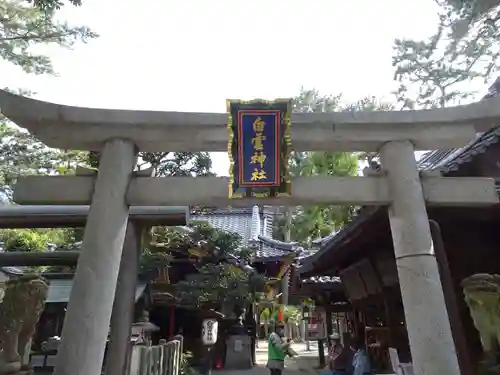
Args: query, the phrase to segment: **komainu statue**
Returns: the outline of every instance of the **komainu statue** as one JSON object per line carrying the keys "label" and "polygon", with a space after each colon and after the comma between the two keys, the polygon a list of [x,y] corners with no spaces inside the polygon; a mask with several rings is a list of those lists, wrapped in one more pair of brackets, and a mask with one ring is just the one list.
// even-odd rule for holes
{"label": "komainu statue", "polygon": [[24,374],[28,364],[23,362],[22,358],[29,343],[35,331],[36,325],[43,310],[48,289],[48,285],[40,278],[36,277],[22,277],[17,279],[5,282],[3,286],[3,293],[0,293],[3,297],[0,304],[0,375],[11,374]]}
{"label": "komainu statue", "polygon": [[479,332],[484,354],[482,366],[482,373],[489,374],[500,373],[500,368],[498,358],[500,351],[500,275],[494,274],[475,274],[463,280],[462,285],[465,297],[465,301],[469,308],[472,319],[476,328]]}

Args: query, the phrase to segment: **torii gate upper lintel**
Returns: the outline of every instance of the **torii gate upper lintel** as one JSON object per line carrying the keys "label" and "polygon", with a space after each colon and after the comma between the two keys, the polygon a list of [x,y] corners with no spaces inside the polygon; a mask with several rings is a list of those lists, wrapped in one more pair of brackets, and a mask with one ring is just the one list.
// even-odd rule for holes
{"label": "torii gate upper lintel", "polygon": [[[162,152],[166,150],[174,152],[208,151],[213,152],[227,151],[227,113],[204,113],[101,109],[66,106],[23,97],[0,89],[0,107],[3,114],[19,126],[27,129],[47,145],[54,148],[100,151],[107,139],[122,138],[132,141],[142,152]],[[495,97],[472,104],[448,108],[410,111],[384,111],[317,113],[297,113],[292,116],[293,129],[292,136],[293,148],[297,151],[378,151],[385,142],[396,140],[410,140],[417,151],[461,147],[473,138],[476,133],[483,132],[500,123],[500,97]]]}
{"label": "torii gate upper lintel", "polygon": [[[43,204],[91,204],[82,249],[63,332],[63,339],[57,359],[55,375],[95,375],[101,370],[128,216],[128,205],[196,204],[211,203],[227,205],[227,181],[222,179],[154,178],[134,176],[133,172],[137,151],[227,151],[226,114],[107,110],[69,107],[28,99],[0,90],[0,107],[4,115],[32,132],[51,147],[85,149],[101,151],[101,163],[97,175],[69,177],[36,177],[21,179],[14,192],[18,203]],[[380,151],[383,171],[379,176],[343,178],[334,177],[295,181],[293,197],[263,203],[296,205],[321,203],[338,204],[380,204],[389,206],[389,215],[414,367],[415,375],[455,375],[460,373],[431,239],[425,203],[455,205],[494,204],[498,202],[493,179],[460,179],[461,184],[444,177],[426,176],[420,177],[414,156],[414,150],[462,146],[478,132],[500,123],[500,97],[465,106],[421,111],[356,112],[325,114],[298,114],[293,117],[292,143],[297,151]]]}

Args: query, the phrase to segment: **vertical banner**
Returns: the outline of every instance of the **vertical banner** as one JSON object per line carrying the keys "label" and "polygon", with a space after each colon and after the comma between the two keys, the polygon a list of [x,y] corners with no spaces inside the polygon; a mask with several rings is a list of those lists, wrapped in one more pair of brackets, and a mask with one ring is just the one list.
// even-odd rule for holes
{"label": "vertical banner", "polygon": [[279,323],[284,323],[284,305],[282,304],[279,305],[278,315],[278,319]]}
{"label": "vertical banner", "polygon": [[291,99],[279,99],[274,101],[255,100],[251,101],[227,100],[228,124],[228,153],[230,161],[230,167],[229,198],[243,198],[247,197],[260,198],[287,196],[291,195],[291,185],[288,168],[288,160],[291,150]]}
{"label": "vertical banner", "polygon": [[317,308],[311,311],[311,316],[308,323],[307,338],[309,340],[322,340],[327,338],[326,321],[326,315],[323,309]]}

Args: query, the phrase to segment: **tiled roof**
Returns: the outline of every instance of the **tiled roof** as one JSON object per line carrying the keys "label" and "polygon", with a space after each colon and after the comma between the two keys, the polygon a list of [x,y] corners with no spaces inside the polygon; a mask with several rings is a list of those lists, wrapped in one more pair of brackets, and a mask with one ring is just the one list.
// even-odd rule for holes
{"label": "tiled roof", "polygon": [[[490,146],[499,142],[500,138],[500,126],[497,126],[484,133],[480,133],[464,147],[455,149],[440,149],[426,153],[420,159],[417,164],[418,169],[424,171],[436,170],[440,171],[445,175],[451,172],[456,171],[465,164],[473,160],[474,157],[487,151]],[[299,272],[305,272],[310,271],[313,267],[313,263],[331,248],[345,239],[357,228],[378,212],[382,208],[378,207],[363,207],[353,219],[343,228],[335,234],[315,241],[322,246],[318,251],[308,257],[302,259]],[[489,98],[500,95],[500,76],[489,89],[488,93],[484,98]],[[500,186],[497,187],[500,193]]]}
{"label": "tiled roof", "polygon": [[317,249],[305,249],[299,254],[298,259],[300,261],[302,259],[308,258],[309,257],[316,253],[319,250]]}
{"label": "tiled roof", "polygon": [[242,237],[243,246],[248,246],[256,249],[256,260],[274,258],[280,258],[288,255],[291,253],[299,254],[302,249],[298,247],[293,243],[286,243],[272,239],[273,227],[273,222],[275,211],[272,207],[262,207],[254,206],[251,208],[238,208],[216,209],[205,210],[202,212],[196,212],[191,214],[191,220],[200,221],[207,221],[214,227],[222,230],[237,233]]}
{"label": "tiled roof", "polygon": [[233,213],[228,212],[226,213],[212,213],[200,215],[192,215],[190,220],[199,221],[206,221],[212,225],[213,227],[221,230],[233,232],[239,234],[242,238],[243,243],[248,243],[251,237],[252,219],[252,215],[251,211],[248,213],[243,213],[239,212]]}
{"label": "tiled roof", "polygon": [[256,253],[256,258],[277,258],[285,256],[292,254],[296,256],[300,254],[303,250],[302,247],[296,245],[296,243],[288,243],[272,239],[272,238],[262,236],[258,236],[258,240],[257,246],[259,246]]}
{"label": "tiled roof", "polygon": [[311,270],[314,266],[314,262],[319,259],[322,255],[326,253],[336,244],[341,242],[346,238],[369,218],[381,208],[377,206],[373,206],[371,207],[363,208],[357,215],[351,219],[352,220],[333,236],[328,239],[322,246],[319,250],[307,257],[300,260],[301,265],[298,270],[299,273],[303,273]]}
{"label": "tiled roof", "polygon": [[[500,126],[491,129],[487,132],[483,133],[478,133],[474,139],[470,141],[467,145],[461,148],[453,149],[440,149],[426,153],[421,158],[418,163],[419,170],[438,170],[445,174],[451,172],[458,170],[462,164],[470,162],[476,155],[484,153],[489,146],[498,142],[500,134]],[[487,94],[482,98],[485,99],[500,95],[500,76],[489,89]]]}
{"label": "tiled roof", "polygon": [[191,220],[198,221],[206,221],[216,228],[221,230],[233,232],[239,234],[242,238],[243,244],[248,244],[252,238],[261,235],[268,237],[272,236],[273,215],[262,211],[257,206],[246,208],[233,208],[212,210],[198,214],[199,213],[191,214]]}
{"label": "tiled roof", "polygon": [[[26,268],[24,267],[16,267],[7,266],[3,267],[0,267],[0,272],[1,272],[8,276],[22,276],[25,272]],[[0,241],[0,253],[4,252],[4,243]]]}
{"label": "tiled roof", "polygon": [[9,276],[20,276],[24,275],[25,271],[25,269],[21,267],[9,267],[5,266],[7,267],[0,267],[0,271]]}
{"label": "tiled roof", "polygon": [[470,162],[476,155],[484,153],[488,149],[490,145],[495,144],[499,141],[500,131],[500,126],[488,130],[488,132],[476,134],[478,135],[463,148],[445,150],[441,149],[429,152],[422,156],[418,163],[418,168],[421,170],[438,170],[445,174],[458,170],[462,164]]}
{"label": "tiled roof", "polygon": [[327,242],[336,235],[337,232],[333,232],[327,236],[313,240],[311,243],[313,248],[319,248]]}

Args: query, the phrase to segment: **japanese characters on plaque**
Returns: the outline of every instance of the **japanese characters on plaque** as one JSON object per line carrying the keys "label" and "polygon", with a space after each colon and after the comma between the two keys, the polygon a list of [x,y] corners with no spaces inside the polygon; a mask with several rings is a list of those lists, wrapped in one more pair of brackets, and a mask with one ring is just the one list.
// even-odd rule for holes
{"label": "japanese characters on plaque", "polygon": [[229,141],[228,148],[230,167],[229,198],[238,198],[252,197],[260,198],[283,196],[289,196],[291,192],[291,186],[288,169],[288,160],[291,149],[290,133],[291,129],[291,99],[280,99],[273,101],[256,100],[252,101],[227,100]]}

